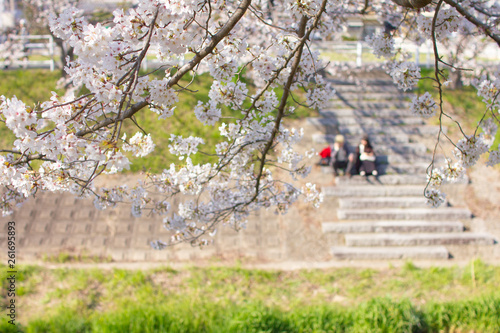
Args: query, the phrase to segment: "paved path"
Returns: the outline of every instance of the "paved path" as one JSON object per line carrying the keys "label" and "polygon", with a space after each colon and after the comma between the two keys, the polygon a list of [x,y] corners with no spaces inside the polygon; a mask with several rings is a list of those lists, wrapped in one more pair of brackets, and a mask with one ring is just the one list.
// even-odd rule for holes
{"label": "paved path", "polygon": [[[228,228],[220,228],[215,238],[214,244],[203,249],[184,244],[167,248],[161,251],[153,250],[149,245],[151,241],[168,237],[166,232],[163,228],[161,220],[147,217],[139,219],[131,217],[129,208],[125,207],[109,210],[99,211],[94,208],[92,201],[76,199],[65,194],[42,193],[27,202],[11,216],[0,218],[2,233],[0,237],[0,248],[6,248],[7,221],[16,221],[17,255],[21,261],[29,262],[43,260],[61,253],[74,255],[81,254],[86,257],[97,256],[104,261],[110,260],[118,262],[138,261],[174,263],[183,262],[200,262],[209,259],[213,262],[224,261],[234,262],[238,260],[250,263],[261,263],[292,260],[302,260],[323,261],[329,258],[319,228],[310,228],[305,224],[297,207],[293,208],[289,214],[278,217],[271,212],[263,211],[251,217],[247,229],[236,232]],[[305,251],[301,246],[309,242]]]}

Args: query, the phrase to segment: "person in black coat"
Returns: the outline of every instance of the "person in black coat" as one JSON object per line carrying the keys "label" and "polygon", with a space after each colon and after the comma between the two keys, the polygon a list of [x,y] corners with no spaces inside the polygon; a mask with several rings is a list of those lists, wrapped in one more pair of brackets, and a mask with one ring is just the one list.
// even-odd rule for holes
{"label": "person in black coat", "polygon": [[370,175],[377,176],[378,174],[376,162],[376,157],[372,146],[369,140],[368,136],[363,136],[354,154],[349,155],[349,161],[348,172],[350,175],[358,173],[362,176],[366,176]]}

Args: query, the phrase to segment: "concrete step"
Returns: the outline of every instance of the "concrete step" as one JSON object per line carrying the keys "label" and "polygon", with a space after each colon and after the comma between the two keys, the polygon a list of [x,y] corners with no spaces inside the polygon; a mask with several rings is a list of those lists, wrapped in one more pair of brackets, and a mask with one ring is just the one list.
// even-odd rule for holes
{"label": "concrete step", "polygon": [[398,109],[362,109],[364,110],[349,108],[345,108],[343,109],[339,109],[325,110],[318,112],[321,116],[329,118],[337,118],[354,117],[361,118],[359,117],[380,118],[416,118],[423,119],[420,117],[412,115],[408,108]]}
{"label": "concrete step", "polygon": [[326,118],[308,118],[308,124],[321,132],[325,132],[329,134],[336,133],[346,135],[364,135],[364,134],[372,136],[381,135],[390,135],[390,136],[403,134],[412,135],[435,136],[439,131],[439,127],[436,125],[416,125],[380,126],[382,125],[372,126],[356,124],[341,126],[335,122],[330,121]]}
{"label": "concrete step", "polygon": [[362,117],[359,118],[355,117],[345,117],[335,118],[329,117],[331,118],[308,118],[308,121],[313,125],[319,125],[327,127],[340,127],[351,126],[356,125],[366,127],[374,127],[379,128],[388,126],[421,125],[425,125],[425,122],[421,118],[413,117],[406,118],[404,117],[380,118],[376,118]]}
{"label": "concrete step", "polygon": [[430,125],[412,126],[392,126],[380,128],[381,127],[365,127],[356,125],[354,126],[348,126],[340,128],[339,131],[342,134],[348,134],[361,135],[365,134],[370,135],[387,135],[408,134],[428,136],[435,136],[439,131],[439,126]]}
{"label": "concrete step", "polygon": [[391,101],[410,100],[416,95],[412,93],[394,92],[342,92],[336,91],[335,95],[333,96],[332,101],[339,100],[346,100],[350,102],[353,101],[363,101],[367,100],[378,101]]}
{"label": "concrete step", "polygon": [[495,244],[495,239],[491,236],[487,234],[473,233],[428,233],[406,234],[394,234],[346,234],[345,237],[346,246],[361,247],[365,247],[372,246],[376,247],[387,246],[422,246],[445,245],[491,245]]}
{"label": "concrete step", "polygon": [[381,164],[376,167],[381,175],[388,174],[425,174],[427,169],[429,165],[429,162],[417,162],[413,163],[387,164]]}
{"label": "concrete step", "polygon": [[[370,142],[374,145],[378,146],[382,144],[402,144],[409,143],[410,139],[408,134],[402,133],[391,135],[373,135],[369,136]],[[336,134],[329,134],[317,133],[312,135],[313,142],[318,143],[323,143],[325,144],[330,143],[334,143]],[[353,145],[361,141],[362,135],[345,135],[345,141]]]}
{"label": "concrete step", "polygon": [[375,177],[366,179],[366,177],[357,175],[350,177],[336,177],[334,182],[338,185],[367,185],[367,181],[369,181],[383,185],[420,185],[424,186],[427,182],[427,176],[424,174],[417,175],[413,174],[399,174],[395,175],[381,175],[376,178]]}
{"label": "concrete step", "polygon": [[423,196],[425,186],[421,185],[407,185],[403,186],[393,185],[384,185],[375,184],[371,185],[359,185],[337,186],[326,186],[322,188],[322,192],[325,196],[344,197],[354,197],[362,195],[365,197],[374,197],[387,196],[391,197],[398,196]]}
{"label": "concrete step", "polygon": [[[401,160],[400,163],[394,164],[387,164],[388,160],[386,156],[383,156],[378,159],[379,163],[377,166],[377,170],[379,174],[378,179],[374,177],[370,176],[368,178],[357,175],[353,175],[352,179],[342,179],[346,176],[340,176],[339,181],[335,180],[335,184],[340,185],[350,183],[348,184],[363,185],[372,184],[391,185],[392,178],[386,182],[379,176],[412,175],[425,175],[431,159],[426,159],[422,162],[417,162],[409,163]],[[326,174],[333,174],[333,169],[330,165],[325,167],[321,167],[321,173]],[[463,179],[457,181],[458,184],[466,184],[470,181],[468,177],[464,177]],[[442,162],[441,159],[437,160]]]}
{"label": "concrete step", "polygon": [[372,85],[368,86],[364,85],[348,84],[334,84],[333,86],[336,92],[343,93],[401,93],[401,91],[394,85],[392,81],[386,81],[387,84],[381,85]]}
{"label": "concrete step", "polygon": [[416,197],[364,197],[342,198],[339,199],[339,207],[343,209],[353,209],[357,208],[361,209],[376,208],[428,208],[427,201],[426,197],[421,196]]}
{"label": "concrete step", "polygon": [[340,109],[341,108],[366,109],[399,109],[404,108],[409,110],[411,103],[410,101],[392,101],[388,102],[374,101],[359,101],[337,100],[331,100],[327,105],[328,108]]}
{"label": "concrete step", "polygon": [[[389,164],[394,165],[409,165],[413,164],[417,165],[419,170],[421,170],[420,166],[425,164],[428,166],[432,160],[432,156],[427,154],[423,155],[415,155],[411,154],[399,155],[395,154],[387,155],[382,155],[378,154],[376,157],[376,161],[378,166],[389,165]],[[439,157],[434,159],[437,164],[444,162],[444,157]],[[402,173],[409,173],[407,170]],[[382,174],[386,172],[380,172]]]}
{"label": "concrete step", "polygon": [[435,246],[431,247],[332,247],[331,250],[332,255],[337,259],[348,260],[386,260],[409,259],[418,259],[441,260],[449,259],[450,256],[448,250],[442,246]]}
{"label": "concrete step", "polygon": [[429,222],[431,221],[368,221],[346,222],[326,222],[322,223],[322,229],[324,233],[362,234],[367,233],[450,233],[463,232],[464,228],[463,224],[459,222],[443,221]]}
{"label": "concrete step", "polygon": [[[378,164],[377,169],[380,175],[424,175],[429,165],[429,162],[417,162],[413,163],[389,164]],[[373,177],[367,178],[356,175],[353,176],[353,181],[357,184],[361,185],[362,184],[366,185],[367,183],[386,184],[385,182],[379,181]],[[333,170],[331,166],[322,166],[320,171],[324,174],[333,174]],[[382,162],[387,163],[387,158],[385,161],[381,160]],[[343,184],[341,183],[336,181],[336,184]]]}
{"label": "concrete step", "polygon": [[421,143],[406,143],[404,144],[381,144],[377,145],[373,144],[375,147],[375,152],[379,154],[414,154],[423,155],[429,152],[425,144]]}
{"label": "concrete step", "polygon": [[[432,158],[432,154],[405,154],[401,155],[395,154],[391,154],[389,155],[377,155],[376,160],[379,165],[388,164],[402,164],[425,163],[430,164]],[[435,164],[439,165],[444,162],[444,157],[438,156],[435,160]]]}
{"label": "concrete step", "polygon": [[384,72],[381,73],[374,76],[368,77],[366,75],[355,77],[350,73],[345,75],[341,78],[342,77],[329,78],[328,80],[334,88],[352,86],[356,86],[358,89],[361,88],[365,90],[373,89],[377,89],[381,87],[386,88],[392,88],[396,87],[391,77]]}
{"label": "concrete step", "polygon": [[437,208],[391,208],[369,209],[337,209],[337,215],[340,220],[421,220],[432,221],[455,220],[468,220],[473,216],[468,209],[462,208],[453,208],[449,207]]}

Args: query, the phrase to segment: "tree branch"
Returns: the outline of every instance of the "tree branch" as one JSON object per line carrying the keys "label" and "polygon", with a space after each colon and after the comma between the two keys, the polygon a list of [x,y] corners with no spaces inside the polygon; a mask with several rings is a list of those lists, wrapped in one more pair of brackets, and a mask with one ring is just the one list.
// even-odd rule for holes
{"label": "tree branch", "polygon": [[305,33],[308,19],[305,15],[301,19],[300,24],[297,30],[298,35],[301,39],[298,48],[287,82],[286,82],[280,104],[278,108],[278,113],[271,136],[263,151],[260,161],[259,172],[256,178],[255,194],[251,201],[253,201],[259,194],[260,181],[262,176],[267,154],[268,154],[279,131],[281,121],[284,115],[286,103],[289,95],[291,86],[300,63],[301,58],[304,46],[309,37],[312,30],[316,28],[319,22],[321,15],[326,8],[327,0],[323,0],[321,7],[310,29]]}
{"label": "tree branch", "polygon": [[109,118],[104,120],[96,124],[90,128],[85,130],[82,130],[76,133],[76,136],[81,137],[94,132],[102,128],[112,124],[118,121],[122,121],[132,116],[143,108],[147,106],[149,103],[145,101],[141,101],[133,105],[118,118],[113,118],[115,119]]}
{"label": "tree branch", "polygon": [[489,26],[479,20],[471,14],[464,9],[460,4],[454,1],[450,0],[444,0],[444,2],[453,7],[461,14],[470,22],[479,28],[483,30],[485,34],[489,36],[491,38],[500,46],[500,36],[492,32],[492,31]]}
{"label": "tree branch", "polygon": [[172,77],[168,82],[167,87],[170,88],[176,84],[184,75],[190,71],[204,59],[208,55],[211,53],[222,39],[227,36],[234,27],[240,20],[244,15],[246,11],[249,7],[251,3],[251,0],[243,0],[239,6],[231,17],[226,23],[212,38],[208,46],[207,46],[199,52],[196,53],[193,59],[179,69]]}
{"label": "tree branch", "polygon": [[[221,40],[230,33],[230,32],[243,16],[251,3],[251,0],[243,0],[241,4],[226,23],[213,37],[209,45],[196,54],[194,58],[188,63],[181,67],[169,81],[166,87],[170,88],[177,84],[184,75],[190,71],[204,59],[208,55],[212,52]],[[150,103],[145,101],[141,101],[131,106],[119,117],[112,119],[106,119],[96,124],[88,129],[77,132],[76,135],[81,137],[117,122],[122,121],[132,116]]]}

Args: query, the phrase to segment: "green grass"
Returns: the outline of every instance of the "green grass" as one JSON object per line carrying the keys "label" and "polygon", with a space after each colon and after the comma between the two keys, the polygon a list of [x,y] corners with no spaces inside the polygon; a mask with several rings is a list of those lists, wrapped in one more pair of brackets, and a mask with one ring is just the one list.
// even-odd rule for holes
{"label": "green grass", "polygon": [[44,254],[41,259],[45,262],[61,263],[80,262],[89,263],[110,262],[113,260],[109,257],[100,256],[94,255],[90,255],[84,252],[78,254],[74,254],[66,252],[61,252],[57,254],[48,254],[50,255]]}
{"label": "green grass", "polygon": [[[55,87],[58,79],[60,78],[60,72],[56,71],[51,72],[47,70],[6,70],[0,72],[0,95],[4,95],[7,99],[15,96],[27,105],[32,106],[41,101],[48,100],[51,96],[51,91],[57,91]],[[0,149],[11,149],[15,138],[14,134],[3,124],[0,124]]]}
{"label": "green grass", "polygon": [[[481,98],[477,96],[477,89],[472,86],[464,86],[459,89],[451,89],[443,86],[443,99],[446,107],[445,112],[459,122],[467,135],[474,133],[475,129],[485,113],[486,108]],[[427,91],[431,93],[437,102],[439,97],[435,81],[428,79],[422,79],[419,82],[416,92],[422,94]],[[444,117],[451,134],[459,134],[459,129],[455,124]],[[422,77],[429,77],[434,78],[434,69],[422,69]],[[500,132],[498,132],[492,147],[496,147],[500,141]],[[437,116],[435,121],[438,121]]]}
{"label": "green grass", "polygon": [[[25,332],[59,332],[63,333],[78,332],[97,332],[101,333],[122,332],[138,333],[155,332],[313,332],[432,332],[473,330],[483,332],[497,332],[500,327],[500,297],[482,297],[466,301],[448,302],[431,302],[423,306],[416,306],[408,300],[396,300],[388,298],[373,299],[353,308],[346,309],[336,305],[309,306],[285,311],[279,307],[270,307],[257,302],[250,301],[240,306],[216,303],[194,304],[189,302],[177,303],[164,303],[154,306],[134,304],[115,310],[96,313],[90,316],[83,316],[79,313],[71,311],[61,311],[55,316],[37,319],[24,326]],[[3,324],[4,328],[3,332],[9,332]]]}
{"label": "green grass", "polygon": [[4,95],[8,98],[10,98],[14,95],[23,100],[27,105],[34,105],[35,103],[48,100],[52,96],[50,91],[62,92],[55,89],[57,81],[61,76],[59,71],[40,70],[20,70],[0,71],[0,95]]}
{"label": "green grass", "polygon": [[[179,269],[164,267],[145,271],[59,268],[51,270],[37,266],[20,266],[16,288],[25,291],[17,296],[19,318],[26,332],[336,332],[437,332],[453,329],[465,331],[496,332],[500,331],[500,295],[498,288],[500,281],[500,267],[488,265],[480,261],[475,261],[464,267],[430,268],[419,268],[410,263],[400,268],[391,267],[381,270],[345,268],[322,270],[281,271],[271,270],[251,270],[238,267],[190,267]],[[5,323],[0,322],[0,332],[9,332]],[[3,275],[7,267],[0,266]]]}

